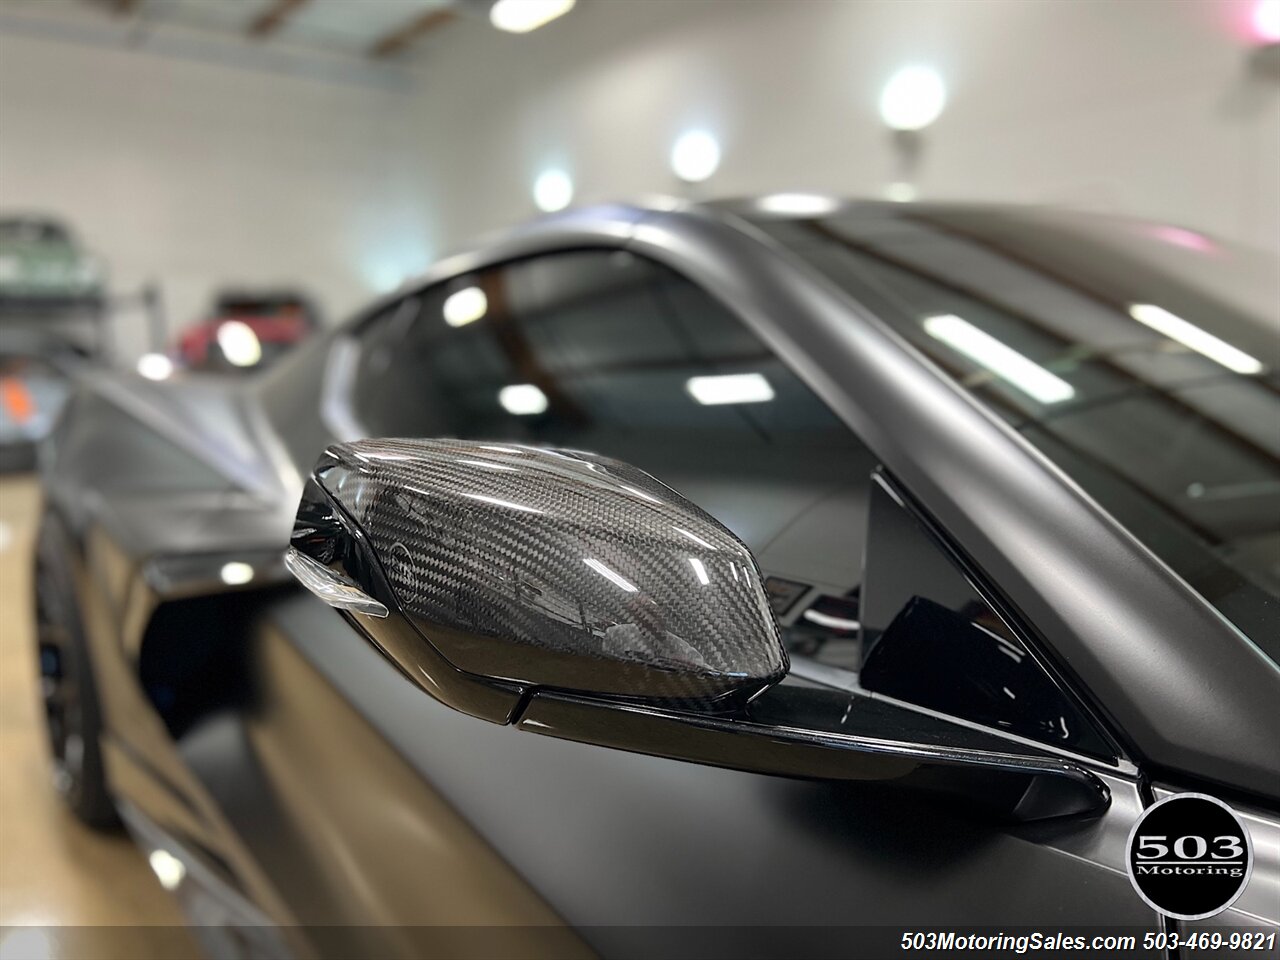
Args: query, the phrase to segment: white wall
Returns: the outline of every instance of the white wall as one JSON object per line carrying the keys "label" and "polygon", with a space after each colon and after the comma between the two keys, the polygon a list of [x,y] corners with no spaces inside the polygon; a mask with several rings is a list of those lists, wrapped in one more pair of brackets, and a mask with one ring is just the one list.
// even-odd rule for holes
{"label": "white wall", "polygon": [[[922,196],[1060,202],[1157,218],[1280,249],[1280,71],[1250,79],[1244,0],[582,0],[570,15],[531,35],[501,35],[481,20],[455,22],[420,45],[410,63],[381,78],[246,69],[247,45],[237,57],[192,56],[207,47],[140,48],[22,35],[0,23],[0,207],[61,211],[111,260],[117,289],[160,278],[175,326],[195,318],[218,283],[306,283],[336,318],[453,245],[534,214],[529,187],[540,168],[563,164],[577,181],[579,202],[683,190],[666,166],[670,143],[686,127],[705,126],[724,143],[723,166],[702,192],[723,195],[801,188],[877,197],[895,174],[890,139],[875,113],[880,85],[898,66],[916,61],[935,65],[949,81],[951,104],[927,134],[919,184]],[[137,322],[125,332],[125,354],[143,349]]]}
{"label": "white wall", "polygon": [[[275,74],[261,69],[142,50],[0,33],[0,210],[52,211],[64,216],[108,263],[114,291],[136,291],[144,281],[160,280],[172,330],[198,319],[218,285],[303,284],[329,313],[340,316],[428,263],[429,230],[422,213],[418,180],[407,175],[409,157],[402,120],[410,93],[393,85]],[[144,325],[136,314],[126,314],[120,327],[121,353],[126,360],[145,349]]]}
{"label": "white wall", "polygon": [[1244,0],[905,0],[582,0],[571,14],[535,34],[508,37],[467,23],[426,57],[415,123],[440,235],[450,242],[532,213],[529,185],[541,166],[562,164],[573,173],[580,201],[681,190],[666,166],[670,143],[687,126],[704,126],[723,141],[721,171],[702,189],[720,195],[803,188],[877,197],[896,172],[889,137],[876,114],[879,89],[896,68],[914,61],[934,65],[948,81],[951,104],[926,136],[919,181],[921,196],[1064,203],[1161,219],[1280,249],[1280,70],[1267,79],[1249,79],[1245,28],[1252,5]]}

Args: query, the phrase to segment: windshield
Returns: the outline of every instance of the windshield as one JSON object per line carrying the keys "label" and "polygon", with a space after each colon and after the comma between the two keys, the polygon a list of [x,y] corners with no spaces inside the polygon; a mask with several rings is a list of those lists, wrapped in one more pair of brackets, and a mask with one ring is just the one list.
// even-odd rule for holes
{"label": "windshield", "polygon": [[1166,225],[1035,211],[913,205],[860,206],[817,220],[754,218],[755,222],[888,323],[1039,448],[1268,654],[1280,661],[1280,268],[1274,256],[1224,245],[1194,232]]}

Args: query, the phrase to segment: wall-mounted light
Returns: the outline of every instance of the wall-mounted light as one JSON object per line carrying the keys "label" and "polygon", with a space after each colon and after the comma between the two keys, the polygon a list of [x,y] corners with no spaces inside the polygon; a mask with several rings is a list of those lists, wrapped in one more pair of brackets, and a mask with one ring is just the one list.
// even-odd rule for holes
{"label": "wall-mounted light", "polygon": [[498,398],[500,405],[509,413],[516,415],[537,415],[546,411],[548,407],[548,400],[544,392],[537,386],[533,384],[514,384],[503,387],[500,391]]}
{"label": "wall-mounted light", "polygon": [[879,109],[882,119],[891,129],[903,131],[917,131],[933,123],[943,111],[947,97],[946,87],[940,75],[932,68],[921,66],[910,66],[901,69],[889,79],[882,91],[879,102]]}
{"label": "wall-mounted light", "polygon": [[563,170],[551,169],[540,174],[535,181],[533,189],[534,202],[539,209],[545,212],[553,212],[563,209],[569,205],[573,197],[574,188],[572,180]]}
{"label": "wall-mounted light", "polygon": [[165,380],[173,374],[174,366],[170,358],[161,353],[152,352],[141,355],[136,364],[136,370],[138,374],[147,379],[158,381]]}
{"label": "wall-mounted light", "polygon": [[678,138],[672,148],[670,160],[671,166],[677,177],[686,182],[694,183],[706,180],[715,172],[719,165],[721,157],[720,145],[707,131],[696,130],[687,132]]}
{"label": "wall-mounted light", "polygon": [[443,305],[443,317],[448,325],[455,328],[464,326],[482,318],[487,313],[487,298],[483,290],[477,286],[469,286],[454,292],[447,297]]}
{"label": "wall-mounted light", "polygon": [[536,29],[566,14],[575,6],[576,0],[496,0],[490,9],[490,22],[495,28],[512,33],[526,33]]}

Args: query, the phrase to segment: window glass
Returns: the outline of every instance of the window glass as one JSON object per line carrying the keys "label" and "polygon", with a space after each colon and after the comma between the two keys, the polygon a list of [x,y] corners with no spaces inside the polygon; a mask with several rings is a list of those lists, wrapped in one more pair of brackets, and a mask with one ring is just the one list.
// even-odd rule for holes
{"label": "window glass", "polygon": [[862,664],[859,605],[869,502],[877,460],[852,431],[730,311],[672,270],[625,252],[589,250],[540,257],[467,276],[390,306],[363,331],[354,408],[369,435],[454,437],[514,441],[587,450],[620,459],[650,472],[720,520],[749,545],[761,566],[786,642],[794,654],[808,654],[856,675]]}
{"label": "window glass", "polygon": [[866,306],[1017,429],[1267,653],[1280,662],[1280,316],[1275,256],[1230,246],[1170,225],[1090,218],[1040,211],[912,206],[908,209],[869,207],[818,221],[762,220],[759,225]]}

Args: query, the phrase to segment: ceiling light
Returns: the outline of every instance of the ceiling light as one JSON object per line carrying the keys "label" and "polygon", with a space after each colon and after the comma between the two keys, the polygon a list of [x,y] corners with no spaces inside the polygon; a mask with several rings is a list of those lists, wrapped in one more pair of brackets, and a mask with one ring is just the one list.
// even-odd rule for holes
{"label": "ceiling light", "polygon": [[506,411],[514,415],[536,415],[545,412],[548,407],[548,400],[544,392],[534,384],[516,384],[506,386],[501,389],[498,396],[499,402]]}
{"label": "ceiling light", "polygon": [[172,361],[164,354],[152,352],[145,354],[139,358],[136,364],[137,373],[143,377],[152,380],[159,381],[167,379],[172,375],[174,368]]}
{"label": "ceiling light", "polygon": [[838,209],[839,202],[829,197],[815,194],[795,193],[778,193],[761,198],[756,205],[763,212],[781,215],[812,218],[829,215]]}
{"label": "ceiling light", "polygon": [[1150,304],[1134,304],[1129,307],[1129,313],[1134,319],[1233,371],[1245,375],[1261,373],[1264,365],[1258,360],[1202,329],[1160,307]]}
{"label": "ceiling light", "polygon": [[1046,369],[968,322],[954,315],[943,315],[926,318],[923,323],[925,330],[932,336],[950,346],[976,363],[1000,377],[1041,403],[1048,404],[1061,402],[1075,397],[1075,390],[1071,385]]}
{"label": "ceiling light", "polygon": [[884,122],[893,130],[914,131],[922,129],[936,120],[945,107],[947,95],[945,84],[939,74],[931,68],[920,66],[904,67],[892,76],[883,89],[879,102],[879,111]]}
{"label": "ceiling light", "polygon": [[701,130],[688,132],[679,137],[673,147],[671,154],[671,166],[677,177],[686,182],[701,182],[710,177],[719,166],[721,154],[719,144],[709,133]]}
{"label": "ceiling light", "polygon": [[224,584],[235,586],[249,583],[254,578],[254,570],[252,566],[243,562],[230,562],[223,565],[220,571],[220,577]]}
{"label": "ceiling light", "polygon": [[758,373],[692,377],[686,383],[686,388],[697,402],[704,405],[714,405],[763,402],[771,401],[775,395],[771,386],[765,377]]}
{"label": "ceiling light", "polygon": [[157,848],[149,854],[148,863],[164,888],[170,891],[175,890],[181,883],[185,876],[186,869],[182,861],[165,850]]}
{"label": "ceiling light", "polygon": [[216,336],[217,342],[226,359],[232,364],[239,367],[248,367],[258,364],[262,358],[261,344],[257,335],[249,325],[241,321],[231,319],[218,327]]}
{"label": "ceiling light", "polygon": [[572,200],[574,187],[571,178],[563,170],[554,169],[545,171],[536,179],[533,189],[533,196],[536,206],[544,212],[555,212],[568,206]]}
{"label": "ceiling light", "polygon": [[468,286],[449,295],[443,305],[443,315],[446,323],[453,328],[462,327],[483,317],[487,311],[487,298],[483,290],[476,286]]}
{"label": "ceiling light", "polygon": [[497,0],[490,9],[490,21],[495,28],[512,33],[528,33],[569,12],[575,5],[576,0]]}

